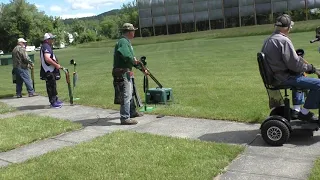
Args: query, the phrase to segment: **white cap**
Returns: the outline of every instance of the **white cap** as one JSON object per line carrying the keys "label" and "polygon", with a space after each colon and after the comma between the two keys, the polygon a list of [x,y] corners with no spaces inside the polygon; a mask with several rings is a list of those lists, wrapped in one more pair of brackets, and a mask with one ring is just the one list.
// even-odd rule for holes
{"label": "white cap", "polygon": [[23,38],[19,38],[18,41],[18,43],[23,42],[24,43],[28,42]]}
{"label": "white cap", "polygon": [[50,33],[45,33],[43,40],[52,39],[56,37],[56,36]]}

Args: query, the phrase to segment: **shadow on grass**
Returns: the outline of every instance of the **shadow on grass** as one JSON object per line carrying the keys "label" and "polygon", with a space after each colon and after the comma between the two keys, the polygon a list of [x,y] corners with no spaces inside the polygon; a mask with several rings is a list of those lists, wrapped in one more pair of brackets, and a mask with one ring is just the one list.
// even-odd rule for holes
{"label": "shadow on grass", "polygon": [[0,99],[9,99],[14,98],[15,94],[0,94]]}

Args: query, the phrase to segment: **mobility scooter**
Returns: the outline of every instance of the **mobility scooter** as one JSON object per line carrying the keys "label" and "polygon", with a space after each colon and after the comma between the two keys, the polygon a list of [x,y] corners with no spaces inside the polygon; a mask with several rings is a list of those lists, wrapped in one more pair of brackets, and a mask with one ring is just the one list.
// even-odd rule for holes
{"label": "mobility scooter", "polygon": [[[269,100],[269,107],[271,110],[269,117],[266,118],[261,125],[260,129],[263,140],[268,144],[272,146],[280,146],[287,142],[292,134],[297,131],[303,132],[308,136],[313,136],[314,131],[318,131],[320,126],[319,122],[309,122],[300,120],[293,115],[294,110],[290,108],[290,101],[288,97],[288,90],[306,91],[306,89],[298,89],[294,87],[290,86],[277,86],[271,85],[272,77],[267,73],[270,68],[266,61],[264,52],[257,53],[257,58],[260,74],[262,78],[263,82],[268,94]],[[311,43],[320,41],[320,26],[316,30],[316,39],[309,42]],[[304,49],[299,49],[296,51],[298,55],[303,57],[304,53]],[[284,89],[284,99],[281,93]],[[319,117],[320,115],[320,105],[319,107]]]}

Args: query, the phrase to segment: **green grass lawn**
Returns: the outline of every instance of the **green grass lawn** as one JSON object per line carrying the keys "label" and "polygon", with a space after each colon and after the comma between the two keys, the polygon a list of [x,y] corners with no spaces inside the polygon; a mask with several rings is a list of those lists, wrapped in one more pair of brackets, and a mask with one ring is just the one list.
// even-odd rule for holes
{"label": "green grass lawn", "polygon": [[80,124],[73,123],[69,121],[61,120],[49,117],[38,116],[30,114],[25,115],[19,115],[15,117],[10,118],[0,119],[0,152],[4,152],[35,141],[54,136],[63,133],[81,128]]}
{"label": "green grass lawn", "polygon": [[[166,43],[150,44],[134,46],[136,54],[139,57],[143,55],[147,56],[148,67],[156,78],[166,87],[173,88],[173,93],[175,102],[169,106],[158,106],[152,113],[159,113],[167,115],[191,117],[240,121],[245,122],[260,122],[269,114],[267,95],[260,76],[257,65],[256,54],[260,49],[263,41],[268,35],[257,36],[213,39],[198,39],[183,41]],[[114,89],[113,89],[111,72],[113,60],[113,47],[87,48],[69,48],[55,51],[62,65],[69,68],[72,72],[73,68],[69,63],[70,59],[74,59],[77,63],[77,69],[79,77],[74,97],[82,98],[77,103],[93,106],[115,109],[119,109],[119,106],[113,104]],[[310,44],[309,40],[314,38],[314,32],[308,32],[306,33],[294,33],[291,36],[296,48],[303,48],[306,52],[305,59],[319,67],[320,67],[318,48],[317,44]],[[0,66],[0,76],[8,78],[1,78],[0,81],[3,87],[0,94],[9,94],[14,92],[14,86],[11,79],[11,66]],[[69,97],[64,74],[58,83],[58,88],[59,96],[66,101]],[[143,97],[143,77],[141,72],[135,70],[136,81],[141,97]],[[36,90],[46,96],[45,82],[36,77]],[[39,78],[39,56],[35,54],[36,62],[36,70],[35,75]],[[156,87],[156,85],[150,78],[150,87]]]}
{"label": "green grass lawn", "polygon": [[0,114],[2,114],[16,111],[16,109],[7,105],[4,103],[0,102]]}
{"label": "green grass lawn", "polygon": [[319,180],[320,178],[320,159],[317,159],[314,164],[314,166],[308,179],[309,180]]}
{"label": "green grass lawn", "polygon": [[226,166],[244,150],[244,147],[240,146],[229,145],[176,138],[122,131],[118,131],[108,135],[97,138],[91,142],[82,143],[74,147],[67,147],[58,151],[49,153],[20,164],[14,164],[4,168],[0,168],[1,179],[86,179],[182,179],[207,179],[211,179],[221,173]]}

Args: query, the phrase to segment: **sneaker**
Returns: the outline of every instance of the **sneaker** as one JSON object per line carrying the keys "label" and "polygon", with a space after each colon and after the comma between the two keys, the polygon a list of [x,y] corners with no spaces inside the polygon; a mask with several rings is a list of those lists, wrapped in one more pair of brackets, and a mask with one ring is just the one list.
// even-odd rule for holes
{"label": "sneaker", "polygon": [[38,94],[34,93],[30,94],[29,93],[29,97],[40,96]]}
{"label": "sneaker", "polygon": [[22,98],[22,95],[17,95],[17,98]]}
{"label": "sneaker", "polygon": [[130,116],[130,118],[141,117],[144,115],[142,112],[136,112]]}
{"label": "sneaker", "polygon": [[126,119],[128,120],[121,120],[121,125],[134,125],[138,123],[138,121],[130,119]]}
{"label": "sneaker", "polygon": [[63,105],[63,102],[59,100],[57,100],[56,103],[59,104]]}
{"label": "sneaker", "polygon": [[300,112],[299,111],[298,118],[300,120],[305,121],[313,123],[318,123],[318,118],[311,112],[309,112],[309,113],[305,115]]}
{"label": "sneaker", "polygon": [[61,108],[62,106],[63,105],[56,102],[50,105],[52,106],[50,107],[55,108]]}
{"label": "sneaker", "polygon": [[299,119],[299,111],[293,110],[291,112],[291,118],[294,119]]}

